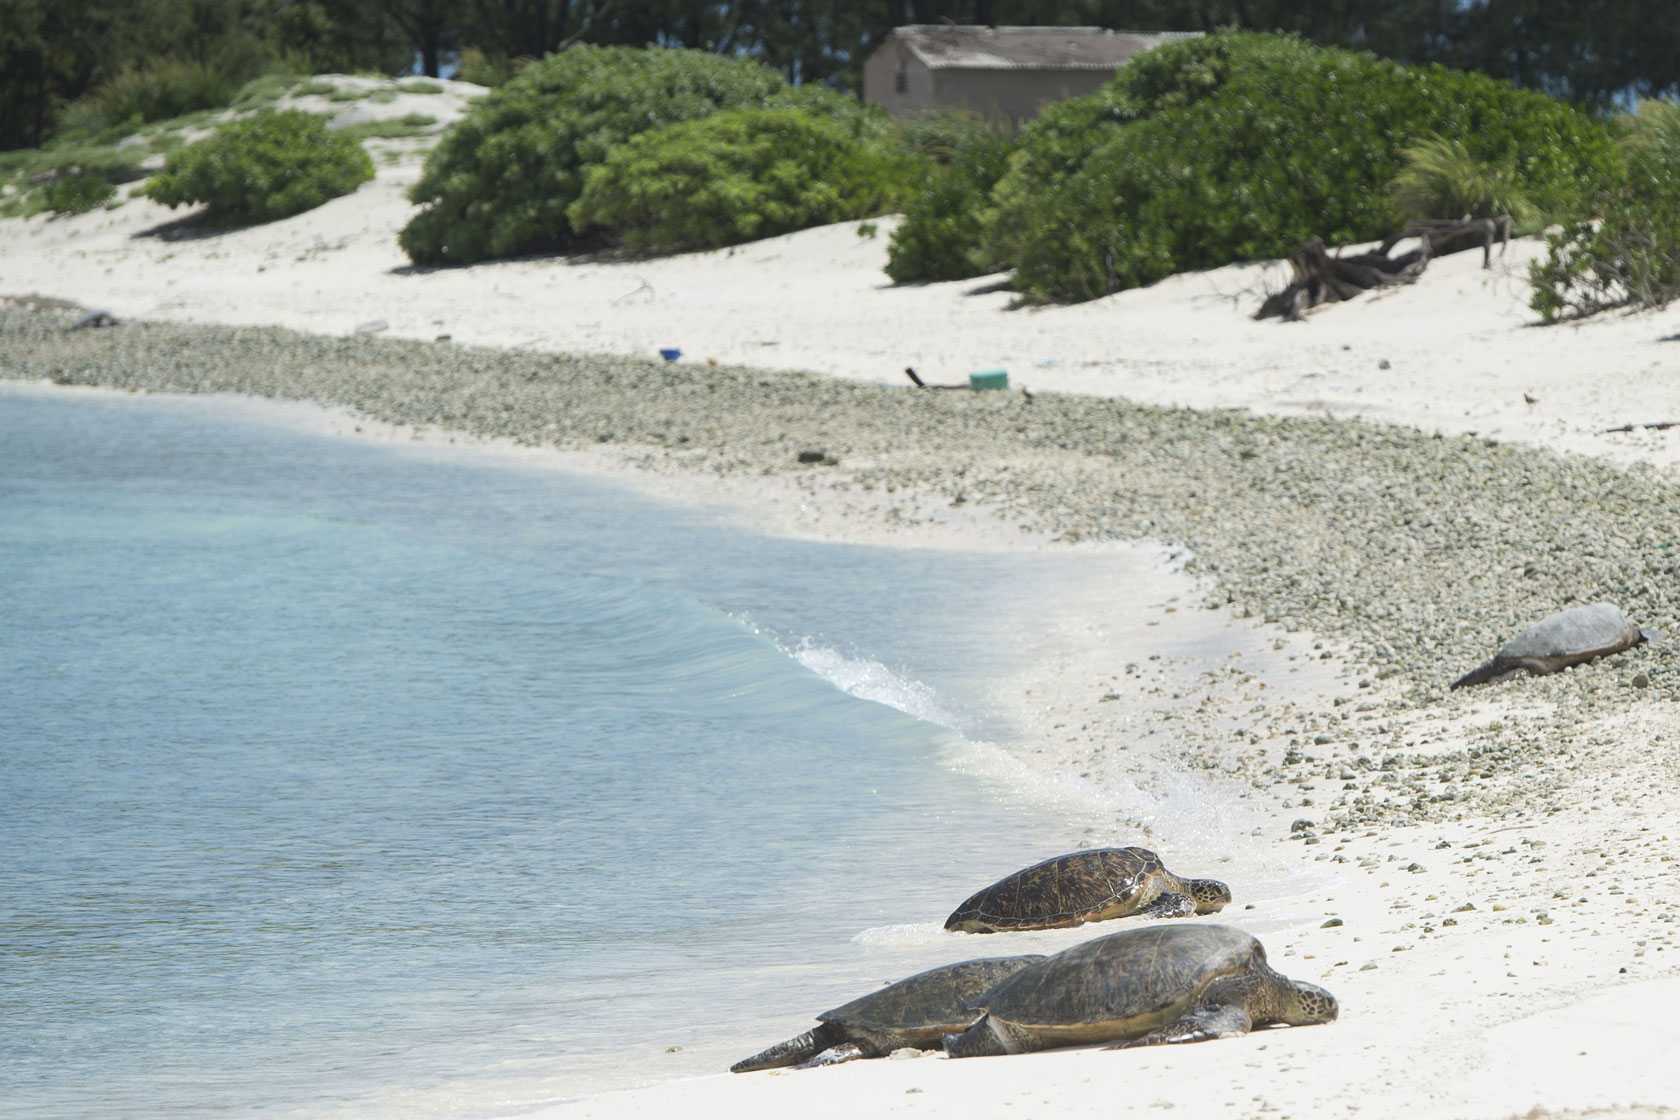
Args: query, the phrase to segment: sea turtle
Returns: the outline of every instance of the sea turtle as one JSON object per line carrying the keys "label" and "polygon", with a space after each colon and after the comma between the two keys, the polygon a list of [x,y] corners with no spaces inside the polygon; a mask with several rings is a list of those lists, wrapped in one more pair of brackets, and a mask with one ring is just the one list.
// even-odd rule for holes
{"label": "sea turtle", "polygon": [[1055,857],[1008,876],[970,897],[947,918],[945,929],[977,933],[1058,928],[1138,914],[1158,918],[1181,917],[1196,913],[1215,913],[1232,900],[1227,885],[1212,879],[1183,879],[1166,870],[1156,853],[1137,846],[1088,850]]}
{"label": "sea turtle", "polygon": [[1301,1025],[1333,1021],[1339,1013],[1335,997],[1317,986],[1287,979],[1267,966],[1263,945],[1244,931],[1216,924],[1188,923],[1130,929],[1087,941],[1014,973],[973,1002],[985,1014],[965,1031],[944,1036],[945,1050],[953,1057],[1022,1053],[1062,1046],[1109,1042],[1117,1048],[1238,1036],[1254,1027],[1278,1023]]}
{"label": "sea turtle", "polygon": [[970,1001],[1018,970],[1047,959],[1042,954],[976,959],[926,970],[819,1015],[820,1026],[732,1065],[731,1072],[747,1072],[781,1067],[827,1065],[852,1059],[879,1057],[899,1048],[938,1049],[944,1034],[964,1029],[980,1015],[970,1007]]}
{"label": "sea turtle", "polygon": [[1502,646],[1492,659],[1452,683],[1451,689],[1531,675],[1545,675],[1649,641],[1662,640],[1662,632],[1634,625],[1615,605],[1601,602],[1572,608],[1541,620]]}

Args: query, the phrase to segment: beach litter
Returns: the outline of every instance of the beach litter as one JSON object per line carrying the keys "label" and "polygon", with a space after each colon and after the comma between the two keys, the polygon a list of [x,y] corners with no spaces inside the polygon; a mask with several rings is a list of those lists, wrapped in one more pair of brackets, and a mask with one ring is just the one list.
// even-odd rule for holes
{"label": "beach litter", "polygon": [[911,381],[919,388],[947,390],[961,390],[965,389],[974,391],[1003,390],[1008,388],[1008,376],[1006,370],[998,369],[972,372],[966,382],[942,383],[929,383],[924,381],[912,367],[906,367],[904,371]]}
{"label": "beach litter", "polygon": [[668,362],[673,362],[679,359],[682,355],[682,350],[679,348],[661,348],[659,352],[662,358]]}

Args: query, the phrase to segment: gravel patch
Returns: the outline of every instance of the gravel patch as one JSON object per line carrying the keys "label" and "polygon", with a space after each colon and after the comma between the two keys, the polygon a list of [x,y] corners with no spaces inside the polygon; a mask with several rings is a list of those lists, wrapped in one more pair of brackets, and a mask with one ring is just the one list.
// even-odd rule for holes
{"label": "gravel patch", "polygon": [[[884,516],[901,517],[919,501],[990,508],[1006,521],[1068,539],[1150,537],[1189,548],[1211,591],[1203,606],[1311,632],[1346,663],[1348,693],[1326,711],[1258,716],[1250,746],[1265,737],[1288,748],[1283,760],[1192,736],[1187,750],[1262,784],[1308,785],[1338,791],[1300,831],[1563,808],[1581,759],[1605,745],[1604,721],[1628,705],[1680,700],[1676,642],[1646,646],[1551,677],[1449,694],[1446,685],[1536,619],[1574,604],[1608,599],[1641,624],[1680,632],[1680,491],[1665,474],[1468,437],[1446,437],[1377,424],[1148,407],[1111,399],[1011,392],[934,392],[835,380],[802,373],[479,348],[363,337],[322,337],[275,329],[148,324],[71,332],[71,313],[0,306],[0,377],[162,392],[229,392],[342,406],[383,422],[572,449],[605,443],[641,449],[648,468],[748,475],[782,474],[811,489],[836,488],[874,497]],[[1471,713],[1492,695],[1519,708],[1512,717],[1476,722]]]}

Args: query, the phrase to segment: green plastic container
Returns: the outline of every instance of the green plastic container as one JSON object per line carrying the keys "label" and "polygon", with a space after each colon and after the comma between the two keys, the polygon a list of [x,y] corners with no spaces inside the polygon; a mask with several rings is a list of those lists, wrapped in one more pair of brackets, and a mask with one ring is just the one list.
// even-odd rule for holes
{"label": "green plastic container", "polygon": [[970,386],[973,391],[994,390],[1004,390],[1008,388],[1008,371],[1001,369],[974,372],[970,373]]}

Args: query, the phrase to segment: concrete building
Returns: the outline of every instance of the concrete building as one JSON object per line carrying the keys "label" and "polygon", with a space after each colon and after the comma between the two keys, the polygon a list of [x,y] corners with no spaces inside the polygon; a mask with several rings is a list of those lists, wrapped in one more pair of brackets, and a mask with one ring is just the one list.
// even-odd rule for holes
{"label": "concrete building", "polygon": [[864,63],[863,100],[883,105],[894,116],[909,116],[931,108],[962,107],[1017,125],[1037,115],[1045,104],[1090,93],[1105,84],[1132,55],[1172,40],[1201,35],[1197,32],[1123,32],[1091,27],[998,27],[943,25],[911,25],[894,29]]}

